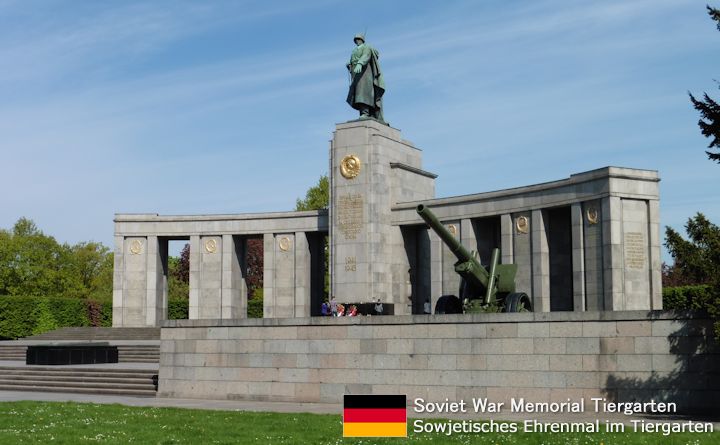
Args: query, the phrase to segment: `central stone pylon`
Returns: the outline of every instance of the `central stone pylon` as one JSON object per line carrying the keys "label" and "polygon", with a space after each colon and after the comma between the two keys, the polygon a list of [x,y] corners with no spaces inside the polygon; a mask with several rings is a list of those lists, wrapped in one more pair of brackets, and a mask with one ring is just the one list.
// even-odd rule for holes
{"label": "central stone pylon", "polygon": [[391,210],[396,203],[432,199],[435,194],[434,175],[422,169],[422,152],[402,138],[399,130],[371,119],[346,122],[337,125],[330,152],[330,242],[331,294],[340,302],[367,302],[381,300],[395,314],[410,313],[411,271],[400,227],[392,223]]}

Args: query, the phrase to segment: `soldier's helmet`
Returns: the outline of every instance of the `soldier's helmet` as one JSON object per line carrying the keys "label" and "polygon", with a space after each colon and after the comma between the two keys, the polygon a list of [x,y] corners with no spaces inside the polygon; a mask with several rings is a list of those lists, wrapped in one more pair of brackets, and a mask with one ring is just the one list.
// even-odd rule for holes
{"label": "soldier's helmet", "polygon": [[364,43],[365,43],[365,38],[364,34],[360,33],[359,33],[354,36],[353,41],[354,42],[359,39],[360,40]]}

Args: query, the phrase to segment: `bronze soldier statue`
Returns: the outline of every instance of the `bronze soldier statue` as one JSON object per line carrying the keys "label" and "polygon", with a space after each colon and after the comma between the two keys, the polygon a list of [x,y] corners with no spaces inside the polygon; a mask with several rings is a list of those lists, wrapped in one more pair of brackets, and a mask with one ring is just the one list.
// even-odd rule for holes
{"label": "bronze soldier statue", "polygon": [[377,50],[365,43],[365,38],[363,34],[358,34],[353,38],[356,46],[351,55],[350,61],[347,65],[351,78],[351,83],[347,99],[349,105],[360,112],[360,119],[372,118],[384,123],[382,104],[382,97],[385,91],[384,81],[378,60],[379,54]]}

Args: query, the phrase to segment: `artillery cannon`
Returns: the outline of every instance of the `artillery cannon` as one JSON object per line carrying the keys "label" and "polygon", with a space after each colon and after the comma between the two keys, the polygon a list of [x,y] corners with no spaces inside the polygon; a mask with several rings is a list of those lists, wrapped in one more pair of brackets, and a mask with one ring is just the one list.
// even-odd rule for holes
{"label": "artillery cannon", "polygon": [[532,302],[527,294],[515,290],[515,278],[517,271],[517,264],[499,264],[499,248],[493,248],[490,263],[487,268],[483,266],[473,253],[469,252],[439,221],[435,215],[425,205],[421,204],[415,209],[422,218],[439,236],[448,247],[458,260],[453,267],[461,277],[459,292],[460,299],[454,296],[443,296],[437,301],[435,313],[461,313],[463,309],[467,313],[482,312],[486,307],[496,305],[502,308],[503,312],[511,312],[532,311]]}

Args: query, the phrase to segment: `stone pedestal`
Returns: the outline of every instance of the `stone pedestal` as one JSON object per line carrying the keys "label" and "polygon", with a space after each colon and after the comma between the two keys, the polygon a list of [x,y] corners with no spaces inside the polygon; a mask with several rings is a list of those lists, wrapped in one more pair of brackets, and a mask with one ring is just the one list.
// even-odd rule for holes
{"label": "stone pedestal", "polygon": [[380,299],[383,303],[395,305],[395,314],[409,313],[408,286],[411,272],[407,255],[397,255],[405,250],[400,227],[392,224],[391,209],[397,203],[434,198],[434,175],[422,170],[421,151],[402,139],[399,130],[372,120],[358,120],[337,125],[331,147],[330,184],[331,293],[340,302],[360,302]]}

